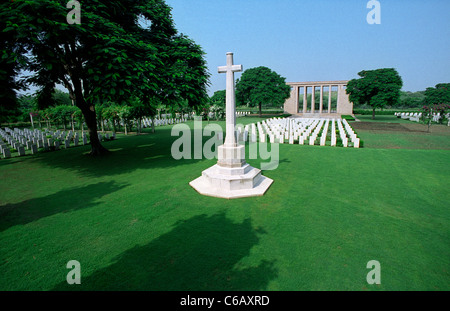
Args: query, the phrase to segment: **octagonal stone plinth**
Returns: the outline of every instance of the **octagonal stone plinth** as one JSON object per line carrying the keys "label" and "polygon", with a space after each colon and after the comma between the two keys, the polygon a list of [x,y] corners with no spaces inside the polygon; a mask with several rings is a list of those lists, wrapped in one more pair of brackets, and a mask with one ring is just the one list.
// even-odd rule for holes
{"label": "octagonal stone plinth", "polygon": [[266,192],[274,180],[261,175],[261,170],[252,167],[248,164],[245,164],[241,167],[230,168],[221,166],[217,164],[203,171],[201,176],[189,183],[195,190],[201,194],[221,198],[226,198],[228,199],[261,196]]}

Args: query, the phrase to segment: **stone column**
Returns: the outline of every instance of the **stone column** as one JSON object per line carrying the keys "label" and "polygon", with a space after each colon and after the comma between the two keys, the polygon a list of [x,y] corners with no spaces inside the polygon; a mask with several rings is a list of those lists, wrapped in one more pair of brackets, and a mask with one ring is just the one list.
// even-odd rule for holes
{"label": "stone column", "polygon": [[323,85],[321,85],[320,88],[320,114],[322,114],[323,108]]}
{"label": "stone column", "polygon": [[297,114],[300,111],[299,106],[299,87],[297,86],[293,86],[293,90],[295,95],[294,97],[295,101],[295,110]]}
{"label": "stone column", "polygon": [[304,92],[303,107],[303,113],[307,113],[307,86],[304,86]]}
{"label": "stone column", "polygon": [[332,85],[330,85],[329,87],[329,91],[328,106],[328,112],[330,115],[331,111],[331,99],[332,89]]}
{"label": "stone column", "polygon": [[339,108],[340,100],[339,100],[341,92],[341,87],[343,86],[339,85],[337,87],[337,93],[336,108],[336,112],[340,111],[339,110]]}

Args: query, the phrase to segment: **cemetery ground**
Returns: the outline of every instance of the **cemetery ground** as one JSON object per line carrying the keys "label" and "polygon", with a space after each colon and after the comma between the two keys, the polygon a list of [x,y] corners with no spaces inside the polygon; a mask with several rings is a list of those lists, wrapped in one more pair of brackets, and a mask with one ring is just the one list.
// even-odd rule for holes
{"label": "cemetery ground", "polygon": [[[217,160],[174,160],[171,155],[171,144],[177,137],[170,137],[171,126],[158,127],[155,134],[132,136],[118,135],[118,139],[104,144],[112,153],[104,158],[89,158],[89,146],[85,146],[29,156],[0,160],[0,290],[359,290],[450,290],[450,213],[449,209],[450,195],[450,128],[433,124],[431,133],[426,133],[426,126],[379,115],[374,121],[357,116],[363,123],[350,123],[364,142],[364,149],[280,144],[280,164],[276,170],[263,172],[275,181],[264,196],[231,200],[202,196],[187,184]],[[81,285],[68,285],[66,263],[75,259],[81,263]],[[369,285],[366,280],[369,260],[378,260],[381,266],[381,285]],[[381,123],[399,124],[410,130],[378,129]],[[238,118],[237,123],[250,123],[262,120],[257,118]],[[261,161],[248,159],[248,163],[259,169]],[[422,126],[422,131],[414,130],[410,126]]]}

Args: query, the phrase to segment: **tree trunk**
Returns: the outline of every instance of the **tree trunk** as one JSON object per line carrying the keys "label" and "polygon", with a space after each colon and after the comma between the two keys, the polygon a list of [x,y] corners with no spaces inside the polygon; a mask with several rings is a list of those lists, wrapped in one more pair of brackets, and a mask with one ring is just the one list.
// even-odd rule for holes
{"label": "tree trunk", "polygon": [[262,105],[260,102],[259,107],[259,117],[262,117]]}
{"label": "tree trunk", "polygon": [[372,118],[374,121],[375,117],[375,108],[373,108],[372,114]]}
{"label": "tree trunk", "polygon": [[152,121],[152,133],[155,133],[155,119],[153,116]]}
{"label": "tree trunk", "polygon": [[96,156],[103,155],[109,153],[109,151],[101,145],[101,143],[98,137],[97,124],[95,109],[93,105],[91,106],[86,102],[84,98],[77,98],[76,102],[78,107],[80,108],[84,116],[86,125],[88,129],[89,139],[90,137],[91,150],[90,155]]}

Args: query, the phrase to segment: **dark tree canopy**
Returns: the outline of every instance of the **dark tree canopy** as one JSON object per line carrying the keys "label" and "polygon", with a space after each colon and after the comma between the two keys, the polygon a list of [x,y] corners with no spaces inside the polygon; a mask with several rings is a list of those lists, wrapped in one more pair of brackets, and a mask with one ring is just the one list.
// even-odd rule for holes
{"label": "dark tree canopy", "polygon": [[[7,122],[10,118],[19,115],[19,103],[17,97],[16,92],[24,89],[24,85],[16,77],[22,68],[23,64],[14,55],[22,53],[25,51],[21,46],[11,44],[15,39],[13,33],[1,31],[0,34],[0,110],[0,122]],[[6,29],[7,21],[0,17],[0,29]],[[4,5],[10,3],[5,1],[1,6],[2,12],[4,9]]]}
{"label": "dark tree canopy", "polygon": [[226,105],[226,90],[221,90],[213,92],[215,93],[210,98],[210,104],[212,105],[216,105],[221,107],[225,107]]}
{"label": "dark tree canopy", "polygon": [[381,69],[362,71],[357,74],[362,78],[350,80],[347,85],[346,91],[349,96],[350,101],[360,105],[365,104],[370,105],[373,109],[373,114],[372,118],[375,118],[375,108],[382,108],[387,105],[391,106],[396,104],[400,97],[400,90],[403,84],[400,76],[394,68],[384,68]]}
{"label": "dark tree canopy", "polygon": [[66,87],[75,104],[82,112],[89,130],[92,154],[100,154],[106,151],[97,138],[95,104],[107,101],[127,102],[132,96],[136,96],[145,102],[151,102],[155,99],[169,104],[180,97],[186,100],[191,107],[202,106],[207,100],[206,89],[209,77],[202,49],[186,36],[178,34],[173,22],[170,7],[162,0],[97,0],[83,1],[81,7],[81,24],[68,24],[66,18],[69,11],[66,7],[67,0],[17,0],[4,2],[1,6],[0,19],[4,26],[3,32],[6,39],[4,51],[9,62],[23,64],[31,71],[37,73],[25,81],[40,86],[40,101],[50,99],[55,85],[59,83]]}
{"label": "dark tree canopy", "polygon": [[437,84],[434,88],[432,87],[427,88],[425,92],[425,102],[427,105],[440,104],[450,104],[450,83],[439,83],[441,84]]}
{"label": "dark tree canopy", "polygon": [[278,107],[283,105],[285,101],[290,95],[290,88],[286,83],[285,78],[280,76],[279,74],[266,67],[262,66],[260,67],[252,68],[244,71],[240,79],[237,80],[236,85],[236,100],[238,105],[257,106],[259,107],[259,113],[261,116],[262,105],[274,107]]}

